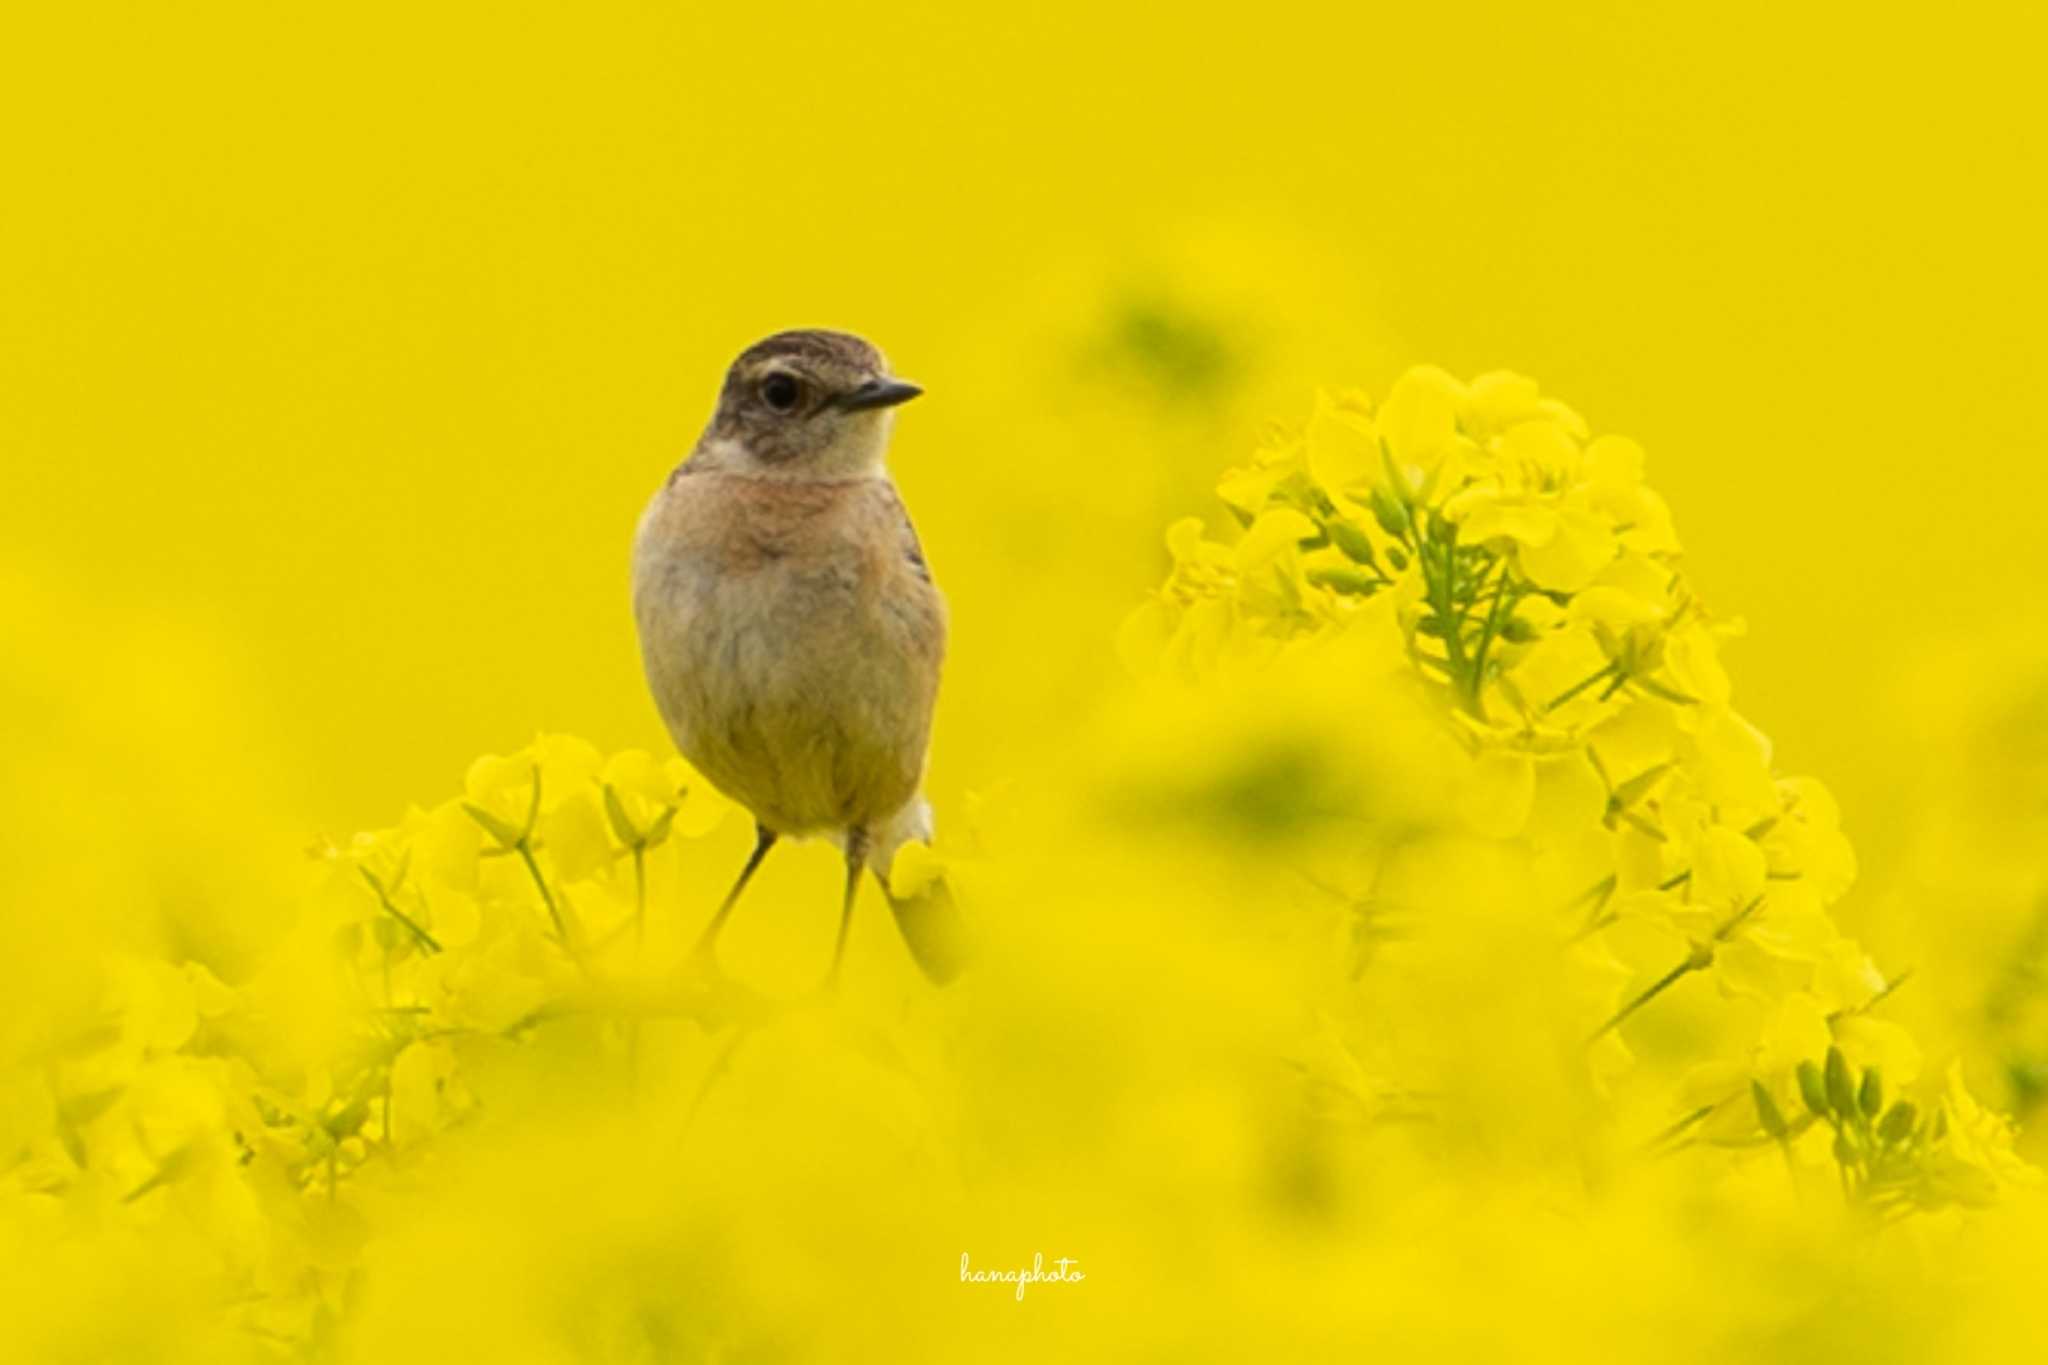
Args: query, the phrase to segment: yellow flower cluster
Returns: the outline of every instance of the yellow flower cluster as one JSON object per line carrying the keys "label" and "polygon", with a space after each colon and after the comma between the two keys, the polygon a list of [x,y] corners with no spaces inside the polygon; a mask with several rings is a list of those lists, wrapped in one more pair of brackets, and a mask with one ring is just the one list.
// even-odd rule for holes
{"label": "yellow flower cluster", "polygon": [[[1191,518],[1170,528],[1171,576],[1123,628],[1125,658],[1197,679],[1270,660],[1303,642],[1351,639],[1406,666],[1356,684],[1425,690],[1465,755],[1456,804],[1468,833],[1511,849],[1554,945],[1559,997],[1573,1001],[1585,1079],[1605,1095],[1651,1086],[1668,1123],[1654,1144],[1767,1149],[1775,1140],[1796,1160],[1838,1162],[1847,1187],[1932,1205],[1983,1201],[2033,1173],[2011,1155],[2010,1133],[1971,1102],[1959,1079],[1880,1114],[1802,1106],[1801,1067],[1865,1067],[1873,1096],[1918,1080],[1923,1057],[1910,1035],[1874,1012],[1903,978],[1889,978],[1830,918],[1857,871],[1832,798],[1818,781],[1775,773],[1769,741],[1734,709],[1719,645],[1736,627],[1711,615],[1684,574],[1669,507],[1644,481],[1642,448],[1618,435],[1592,436],[1584,419],[1522,376],[1497,372],[1463,384],[1438,368],[1407,372],[1376,410],[1363,394],[1322,395],[1305,431],[1279,434],[1218,486],[1242,533],[1224,543]],[[1658,1021],[1658,1006],[1691,978],[1712,980],[1717,1007],[1690,994],[1681,1021]]]}
{"label": "yellow flower cluster", "polygon": [[[1203,1360],[1268,1350],[1273,1321],[1300,1323],[1292,1354],[1393,1341],[1421,1357],[1512,1352],[1540,1321],[1574,1354],[1621,1355],[1676,1331],[1700,1360],[1726,1358],[1802,1319],[1837,1331],[1852,1291],[1872,1342],[1948,1351],[1923,1304],[1933,1292],[2006,1324],[2042,1225],[2011,1123],[1974,1099],[1950,1050],[1983,1073],[1984,1048],[1922,1013],[1941,964],[1885,974],[1834,921],[1857,867],[1826,788],[1773,770],[1768,744],[1735,711],[1718,651],[1730,632],[1684,580],[1677,537],[1636,452],[1508,375],[1464,384],[1421,370],[1380,406],[1335,396],[1222,485],[1241,535],[1174,527],[1172,576],[1123,632],[1128,656],[1168,667],[1123,680],[1086,661],[1090,704],[986,805],[938,789],[955,845],[899,858],[894,890],[952,878],[990,948],[955,986],[930,991],[881,917],[861,914],[844,996],[793,998],[836,921],[839,861],[817,848],[771,861],[727,945],[738,981],[687,968],[689,947],[746,849],[743,822],[683,764],[555,736],[473,763],[456,794],[374,833],[316,844],[308,885],[289,885],[291,835],[257,826],[259,782],[238,772],[174,808],[217,810],[232,839],[110,807],[75,756],[88,742],[177,771],[211,758],[155,722],[108,740],[100,712],[25,732],[6,818],[16,951],[0,1028],[0,1254],[20,1270],[9,1309],[23,1358],[335,1359],[938,1358],[1004,1330],[956,1280],[959,1258],[1080,1254],[1089,1276],[1059,1303],[1059,1335],[1010,1338],[1006,1360],[1155,1350],[1162,1323]],[[17,698],[60,695],[63,673],[23,679],[25,650],[0,669]],[[1912,1215],[1898,1236],[1837,1238]],[[1189,1247],[1249,1250],[1198,1266]],[[1981,957],[1946,979],[1982,984]]]}
{"label": "yellow flower cluster", "polygon": [[16,1071],[1,1104],[9,1148],[24,1154],[0,1179],[0,1201],[13,1208],[92,1209],[103,1236],[127,1222],[137,1234],[171,1226],[210,1249],[241,1328],[271,1340],[311,1345],[339,1319],[369,1230],[343,1192],[372,1169],[388,1185],[444,1131],[469,1119],[480,1105],[467,1073],[481,1043],[515,1041],[545,1021],[575,1015],[604,1032],[597,1051],[631,1070],[640,1022],[649,1017],[725,1019],[751,1003],[736,984],[711,978],[662,982],[645,958],[649,880],[674,843],[708,834],[730,806],[683,764],[629,751],[606,760],[584,741],[546,736],[518,755],[478,759],[459,798],[409,814],[398,827],[319,851],[320,881],[295,936],[237,989],[200,964],[131,957],[109,961],[87,1023],[52,1047],[42,1072]]}

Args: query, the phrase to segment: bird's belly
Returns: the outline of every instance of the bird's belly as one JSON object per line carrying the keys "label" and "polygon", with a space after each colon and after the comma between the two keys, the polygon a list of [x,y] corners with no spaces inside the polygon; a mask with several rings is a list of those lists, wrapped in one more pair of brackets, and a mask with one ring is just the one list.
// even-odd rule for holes
{"label": "bird's belly", "polygon": [[779,833],[798,834],[867,824],[897,811],[915,795],[926,745],[929,707],[926,685],[887,616],[867,605],[856,574],[815,566],[803,572],[777,562],[743,574],[722,573],[681,560],[657,569],[661,591],[641,591],[637,605],[647,672],[663,716],[683,756],[718,787]]}

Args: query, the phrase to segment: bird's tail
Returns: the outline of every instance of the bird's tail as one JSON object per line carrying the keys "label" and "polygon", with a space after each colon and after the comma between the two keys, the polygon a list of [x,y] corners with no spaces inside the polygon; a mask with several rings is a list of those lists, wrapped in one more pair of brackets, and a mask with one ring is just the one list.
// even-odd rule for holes
{"label": "bird's tail", "polygon": [[933,830],[930,806],[920,795],[870,832],[869,863],[889,903],[902,936],[918,966],[934,984],[944,986],[959,976],[973,957],[973,943],[967,919],[960,910],[942,869],[912,894],[899,897],[891,887],[891,872],[898,852],[907,845],[930,845]]}
{"label": "bird's tail", "polygon": [[881,883],[902,936],[918,966],[935,985],[946,986],[964,970],[974,955],[968,926],[944,875],[933,879],[913,895],[900,898],[891,892],[886,879]]}

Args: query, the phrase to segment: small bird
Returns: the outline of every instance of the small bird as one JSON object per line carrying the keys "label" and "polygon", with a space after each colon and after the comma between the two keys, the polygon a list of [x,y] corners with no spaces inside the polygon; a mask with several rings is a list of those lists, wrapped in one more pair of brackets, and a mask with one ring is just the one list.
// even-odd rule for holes
{"label": "small bird", "polygon": [[[946,607],[884,462],[895,410],[922,390],[892,375],[880,351],[860,337],[821,329],[779,332],[745,349],[728,369],[715,414],[690,455],[669,477],[640,520],[633,555],[633,597],[644,666],[659,712],[684,758],[757,821],[756,846],[698,943],[698,956],[715,963],[715,940],[748,882],[779,838],[826,835],[844,848],[847,878],[829,984],[838,981],[862,870],[873,867],[886,895],[891,861],[904,841],[931,839],[930,811],[920,792],[947,631]],[[914,898],[888,897],[908,947],[927,976],[943,985],[963,967],[966,945],[961,918],[942,879]]]}

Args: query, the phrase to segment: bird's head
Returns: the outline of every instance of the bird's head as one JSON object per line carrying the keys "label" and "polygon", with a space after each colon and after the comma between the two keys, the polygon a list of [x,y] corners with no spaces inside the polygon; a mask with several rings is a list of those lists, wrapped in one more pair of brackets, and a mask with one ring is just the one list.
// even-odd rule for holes
{"label": "bird's head", "polygon": [[699,445],[698,458],[736,473],[796,479],[857,478],[881,469],[895,406],[919,395],[921,388],[891,376],[882,353],[864,339],[845,333],[818,329],[780,332],[745,349],[728,370],[716,412]]}

